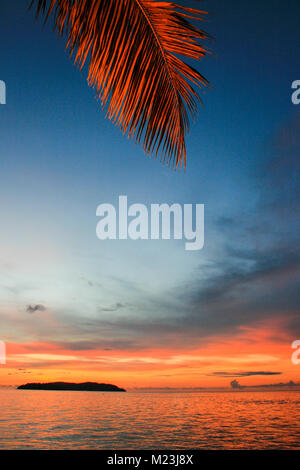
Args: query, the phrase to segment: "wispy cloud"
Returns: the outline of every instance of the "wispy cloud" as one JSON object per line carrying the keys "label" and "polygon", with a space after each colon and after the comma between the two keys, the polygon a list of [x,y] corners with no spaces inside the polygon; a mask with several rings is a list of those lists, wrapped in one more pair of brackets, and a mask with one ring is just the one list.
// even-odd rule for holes
{"label": "wispy cloud", "polygon": [[113,305],[108,307],[99,307],[99,311],[106,312],[114,312],[120,309],[125,307],[125,304],[121,303],[122,302],[118,302]]}
{"label": "wispy cloud", "polygon": [[211,374],[207,374],[211,376],[224,377],[233,377],[231,378],[238,377],[259,376],[267,376],[280,375],[283,373],[281,372],[259,371],[251,371],[231,372],[225,372],[221,371],[223,372],[214,372]]}

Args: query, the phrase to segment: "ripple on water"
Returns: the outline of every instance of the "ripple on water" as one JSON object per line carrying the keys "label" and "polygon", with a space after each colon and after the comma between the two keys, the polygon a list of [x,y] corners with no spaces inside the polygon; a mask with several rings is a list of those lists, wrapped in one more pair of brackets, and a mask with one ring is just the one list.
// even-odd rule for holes
{"label": "ripple on water", "polygon": [[150,449],[158,448],[170,449],[299,449],[300,422],[299,395],[295,392],[277,392],[209,393],[205,392],[189,393],[130,393],[120,394],[108,393],[31,391],[1,390],[0,448],[13,449]]}

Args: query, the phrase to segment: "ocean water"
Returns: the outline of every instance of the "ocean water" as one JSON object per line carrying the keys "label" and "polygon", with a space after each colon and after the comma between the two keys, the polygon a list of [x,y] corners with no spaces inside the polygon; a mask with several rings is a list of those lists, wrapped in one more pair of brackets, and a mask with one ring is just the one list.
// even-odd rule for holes
{"label": "ocean water", "polygon": [[192,449],[300,449],[300,392],[226,392],[164,393],[160,392],[146,393],[120,393],[12,390],[0,390],[0,449]]}

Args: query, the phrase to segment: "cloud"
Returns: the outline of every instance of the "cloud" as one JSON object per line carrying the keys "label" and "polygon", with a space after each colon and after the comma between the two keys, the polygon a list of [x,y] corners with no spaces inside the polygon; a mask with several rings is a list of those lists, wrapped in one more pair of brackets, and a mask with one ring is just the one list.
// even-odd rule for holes
{"label": "cloud", "polygon": [[293,210],[299,208],[300,202],[300,189],[299,185],[300,169],[299,151],[300,143],[300,112],[297,110],[291,120],[279,128],[277,132],[269,144],[267,150],[271,156],[261,166],[257,178],[261,182],[260,189],[261,198],[259,202],[262,208],[270,210],[275,214],[280,215],[284,215],[288,218],[292,217],[296,222],[297,216]]}
{"label": "cloud", "polygon": [[243,371],[241,372],[215,372],[211,374],[207,374],[210,376],[227,377],[239,377],[258,376],[265,376],[280,375],[283,373],[281,372],[259,371]]}
{"label": "cloud", "polygon": [[291,271],[295,272],[300,269],[300,252],[292,250],[289,252],[275,253],[272,251],[261,253],[255,250],[237,251],[231,246],[225,254],[226,258],[222,263],[215,263],[210,270],[204,271],[205,279],[198,283],[198,287],[195,293],[194,302],[199,301],[203,305],[215,304],[225,298],[232,299],[239,296],[239,289],[243,287],[244,293],[247,286],[255,283],[267,281],[270,279],[273,281],[277,278],[281,278],[286,272]]}
{"label": "cloud", "polygon": [[298,111],[292,120],[280,128],[266,147],[267,158],[262,159],[254,176],[254,191],[252,204],[246,204],[242,211],[234,217],[221,216],[215,220],[215,228],[220,235],[222,248],[218,247],[218,256],[208,258],[199,267],[199,274],[182,291],[182,297],[185,301],[186,324],[198,328],[202,327],[201,332],[205,335],[227,333],[234,335],[242,327],[277,317],[281,319],[283,332],[289,335],[300,335],[300,293],[299,289],[300,269],[300,248],[299,244],[300,226],[299,212],[300,206],[300,161],[299,157],[300,139],[300,115]]}
{"label": "cloud", "polygon": [[[142,283],[132,282],[127,279],[112,278],[119,288],[135,294],[130,313],[124,307],[129,305],[120,302],[94,307],[98,314],[89,319],[76,305],[77,311],[52,312],[50,328],[46,330],[43,323],[30,326],[30,333],[34,327],[38,335],[63,345],[75,351],[99,349],[132,350],[166,345],[172,343],[181,348],[201,346],[216,336],[232,340],[234,336],[240,334],[244,327],[252,327],[258,331],[261,324],[271,325],[270,320],[280,320],[280,334],[286,340],[287,336],[297,337],[300,333],[300,249],[298,241],[300,230],[299,208],[300,204],[300,160],[298,156],[300,144],[300,114],[296,114],[294,119],[281,127],[266,148],[256,173],[252,175],[253,191],[253,200],[246,202],[239,213],[220,216],[215,220],[214,228],[218,235],[217,255],[206,248],[211,242],[209,228],[207,234],[207,244],[199,256],[199,267],[185,283],[168,290],[157,291],[154,295],[141,287]],[[31,313],[44,310],[44,305],[28,305],[27,312]],[[279,334],[278,322],[274,321],[274,329],[270,328],[270,337]],[[96,285],[93,281],[85,279],[89,286]],[[40,315],[40,323],[45,316]],[[56,323],[62,327],[57,329]]]}
{"label": "cloud", "polygon": [[[72,340],[58,341],[54,339],[52,343],[56,346],[65,350],[72,351],[94,351],[98,350],[109,351],[114,351],[133,350],[140,349],[141,346],[138,346],[138,341],[127,339],[123,339],[119,337],[115,324],[109,336],[112,336],[109,338],[105,338],[101,334],[101,328],[95,323],[95,327],[84,331],[82,331],[82,335],[88,336],[90,339],[76,341]],[[113,335],[118,336],[114,339]],[[96,335],[97,339],[95,337]]]}
{"label": "cloud", "polygon": [[99,311],[106,312],[113,312],[125,307],[125,304],[120,303],[122,302],[117,302],[116,304],[110,307],[101,307],[100,306]]}
{"label": "cloud", "polygon": [[45,305],[39,304],[31,305],[31,304],[26,307],[26,312],[33,313],[39,311],[45,311],[46,309]]}
{"label": "cloud", "polygon": [[78,278],[89,286],[92,287],[102,287],[102,284],[98,282],[96,282],[87,278],[83,276],[80,276],[80,278]]}

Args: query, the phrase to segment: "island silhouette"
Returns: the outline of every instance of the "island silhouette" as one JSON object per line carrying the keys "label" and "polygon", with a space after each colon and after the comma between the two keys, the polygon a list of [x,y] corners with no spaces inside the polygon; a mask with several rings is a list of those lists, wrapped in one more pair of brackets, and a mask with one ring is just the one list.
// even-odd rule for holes
{"label": "island silhouette", "polygon": [[102,383],[90,382],[78,383],[56,382],[50,383],[29,383],[16,387],[21,390],[42,390],[65,391],[96,391],[119,392],[126,392],[126,389],[120,388],[115,385]]}

